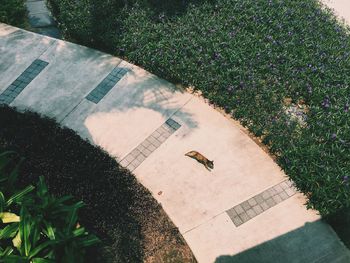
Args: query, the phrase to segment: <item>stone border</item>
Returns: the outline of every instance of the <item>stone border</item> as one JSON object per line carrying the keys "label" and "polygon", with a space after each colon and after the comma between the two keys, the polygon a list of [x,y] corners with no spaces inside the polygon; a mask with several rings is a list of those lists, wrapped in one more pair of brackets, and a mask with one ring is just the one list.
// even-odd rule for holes
{"label": "stone border", "polygon": [[104,97],[105,97],[108,92],[115,86],[117,82],[121,80],[121,79],[129,70],[124,68],[116,67],[98,84],[96,88],[91,91],[86,97],[86,99],[96,104]]}
{"label": "stone border", "polygon": [[15,81],[11,83],[9,87],[0,95],[0,103],[8,104],[12,103],[14,99],[18,96],[37,75],[49,64],[48,62],[38,59],[36,59]]}
{"label": "stone border", "polygon": [[155,131],[140,144],[126,156],[122,159],[120,163],[123,167],[127,168],[131,171],[133,171],[153,152],[167,139],[177,130],[182,126],[171,118],[169,118],[166,122]]}
{"label": "stone border", "polygon": [[260,214],[272,207],[294,195],[296,192],[292,182],[288,180],[286,180],[274,186],[251,198],[241,203],[226,211],[226,212],[231,219],[235,226],[239,226]]}

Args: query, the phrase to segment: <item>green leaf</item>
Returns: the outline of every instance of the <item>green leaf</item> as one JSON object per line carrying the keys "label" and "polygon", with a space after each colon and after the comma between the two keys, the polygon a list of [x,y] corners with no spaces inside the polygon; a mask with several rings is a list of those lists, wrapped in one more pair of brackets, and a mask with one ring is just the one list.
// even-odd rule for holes
{"label": "green leaf", "polygon": [[2,192],[0,192],[0,212],[1,214],[4,210],[6,204],[5,199],[5,198]]}
{"label": "green leaf", "polygon": [[13,254],[13,248],[11,247],[6,247],[6,249],[0,251],[0,257],[2,257],[10,255],[12,252]]}
{"label": "green leaf", "polygon": [[47,241],[32,249],[32,250],[28,256],[31,258],[35,256],[43,250],[47,248],[49,246],[53,245],[58,242],[56,242],[51,240]]}
{"label": "green leaf", "polygon": [[30,263],[28,259],[25,257],[23,257],[15,255],[8,255],[10,256],[6,256],[3,258],[3,262],[6,263]]}
{"label": "green leaf", "polygon": [[55,263],[55,260],[51,260],[42,258],[35,258],[31,259],[31,262],[34,263]]}
{"label": "green leaf", "polygon": [[12,203],[16,202],[20,202],[25,195],[29,193],[33,190],[35,189],[35,187],[31,185],[28,186],[23,190],[17,193],[12,196],[7,200],[6,205],[7,207],[11,205]]}
{"label": "green leaf", "polygon": [[31,227],[31,223],[29,215],[27,211],[24,207],[22,207],[21,212],[21,219],[19,227],[19,231],[21,236],[22,243],[24,246],[24,255],[28,257],[31,249],[30,234]]}
{"label": "green leaf", "polygon": [[17,223],[13,223],[9,225],[8,225],[0,231],[0,240],[9,238],[13,238],[16,234],[18,230],[19,226],[19,224]]}
{"label": "green leaf", "polygon": [[18,222],[20,222],[20,217],[13,213],[5,212],[1,213],[0,214],[0,218],[4,224]]}

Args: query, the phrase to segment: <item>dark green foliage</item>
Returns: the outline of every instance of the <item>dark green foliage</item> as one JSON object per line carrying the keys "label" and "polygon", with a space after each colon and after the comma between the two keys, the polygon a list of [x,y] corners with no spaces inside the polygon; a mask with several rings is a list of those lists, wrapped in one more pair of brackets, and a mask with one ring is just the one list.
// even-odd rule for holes
{"label": "dark green foliage", "polygon": [[0,22],[6,23],[9,24],[16,26],[23,27],[25,22],[26,16],[26,12],[25,1],[23,0],[0,0]]}
{"label": "dark green foliage", "polygon": [[[78,211],[83,205],[82,201],[75,203],[71,201],[72,197],[66,196],[60,198],[56,198],[49,194],[43,178],[44,177],[40,177],[37,187],[30,185],[19,191],[16,189],[19,164],[14,164],[14,159],[16,156],[14,152],[4,152],[0,154],[0,224],[1,228],[0,233],[0,262],[21,262],[25,263],[34,262],[40,262],[44,263],[55,262],[84,262],[84,256],[85,248],[97,243],[98,239],[94,236],[88,234],[85,229],[78,224]],[[14,168],[10,169],[12,163]]]}
{"label": "dark green foliage", "polygon": [[26,159],[21,166],[19,180],[21,189],[30,184],[39,180],[39,175],[43,176],[50,192],[57,197],[68,195],[74,196],[74,200],[82,200],[86,205],[79,211],[79,223],[103,241],[99,246],[87,250],[86,262],[103,262],[130,263],[147,261],[147,258],[158,258],[160,263],[169,252],[178,254],[179,262],[195,262],[194,258],[178,231],[153,197],[136,179],[129,171],[120,167],[117,162],[106,153],[100,149],[83,140],[72,130],[60,127],[55,121],[30,112],[20,113],[9,107],[0,107],[0,149],[13,150]]}
{"label": "dark green foliage", "polygon": [[[175,13],[172,6],[166,9],[166,5],[156,8],[148,1],[140,1],[121,10],[112,6],[107,9],[103,8],[106,13],[98,22],[106,28],[91,34],[91,40],[83,43],[98,48],[97,42],[103,43],[107,50],[135,63],[164,78],[200,89],[211,102],[222,107],[256,135],[262,137],[264,142],[277,157],[278,163],[295,182],[300,190],[310,195],[309,206],[319,210],[324,215],[350,205],[349,191],[350,161],[350,110],[350,43],[349,28],[339,24],[329,10],[322,7],[318,0],[276,0],[264,1],[248,0],[244,1],[232,0],[184,2],[189,3],[183,6],[178,1],[179,7]],[[292,102],[304,101],[307,109],[307,126],[302,126],[286,116],[283,102],[285,98],[292,98]],[[67,28],[68,37],[95,28],[96,24],[92,23],[83,27]],[[64,27],[76,25],[62,14],[68,11],[61,4],[59,20]],[[71,1],[72,9],[81,14],[85,9]],[[99,6],[107,5],[108,1],[99,1]]]}

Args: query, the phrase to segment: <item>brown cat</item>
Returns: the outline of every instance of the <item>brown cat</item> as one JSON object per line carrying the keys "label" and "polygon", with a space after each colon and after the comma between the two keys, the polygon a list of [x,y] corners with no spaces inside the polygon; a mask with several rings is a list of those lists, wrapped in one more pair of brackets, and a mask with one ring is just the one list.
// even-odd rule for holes
{"label": "brown cat", "polygon": [[185,154],[185,156],[187,156],[196,160],[200,163],[204,165],[209,171],[214,168],[214,165],[213,161],[208,160],[207,158],[198,152],[196,151],[191,151]]}

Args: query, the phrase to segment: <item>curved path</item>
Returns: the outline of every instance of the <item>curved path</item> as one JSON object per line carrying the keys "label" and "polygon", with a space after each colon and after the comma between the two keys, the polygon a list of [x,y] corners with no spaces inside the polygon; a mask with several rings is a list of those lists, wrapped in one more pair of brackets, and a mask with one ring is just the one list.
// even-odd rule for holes
{"label": "curved path", "polygon": [[[0,24],[0,102],[23,109],[29,109],[56,119],[61,123],[77,131],[79,135],[106,150],[126,167],[133,171],[138,180],[150,190],[155,198],[159,201],[185,238],[199,262],[349,262],[349,253],[329,226],[323,222],[315,212],[305,208],[303,195],[297,193],[285,175],[269,156],[245,134],[237,123],[225,117],[194,96],[177,90],[173,85],[145,71],[118,58],[81,46]],[[197,150],[214,161],[214,169],[210,171],[183,154],[191,150]]]}

